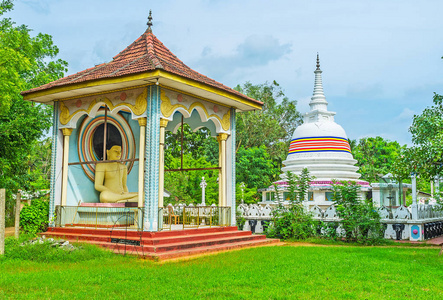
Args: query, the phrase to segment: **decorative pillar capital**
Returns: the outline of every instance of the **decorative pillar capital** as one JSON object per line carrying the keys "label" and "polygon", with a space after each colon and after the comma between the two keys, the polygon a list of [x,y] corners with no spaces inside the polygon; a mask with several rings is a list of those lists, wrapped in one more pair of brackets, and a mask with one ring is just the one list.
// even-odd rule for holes
{"label": "decorative pillar capital", "polygon": [[167,125],[169,121],[166,119],[161,118],[160,121],[160,127],[161,127],[165,128]]}
{"label": "decorative pillar capital", "polygon": [[147,118],[145,117],[141,117],[143,118],[139,118],[137,119],[140,127],[144,126],[145,128],[147,124]]}
{"label": "decorative pillar capital", "polygon": [[73,129],[71,128],[62,128],[62,132],[64,136],[70,136],[72,133]]}
{"label": "decorative pillar capital", "polygon": [[217,139],[219,142],[222,141],[226,141],[229,135],[226,133],[219,133],[217,137]]}

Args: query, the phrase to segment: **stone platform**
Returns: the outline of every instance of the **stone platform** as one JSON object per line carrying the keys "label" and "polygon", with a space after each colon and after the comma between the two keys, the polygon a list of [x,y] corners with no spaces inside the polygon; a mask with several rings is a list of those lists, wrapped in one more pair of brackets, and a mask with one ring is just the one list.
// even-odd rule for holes
{"label": "stone platform", "polygon": [[242,248],[277,244],[281,242],[277,239],[268,239],[263,235],[254,235],[249,231],[238,231],[236,227],[216,227],[196,229],[177,230],[154,232],[145,232],[133,230],[115,229],[94,229],[70,227],[65,228],[57,227],[49,228],[47,232],[41,234],[47,236],[69,240],[93,244],[110,249],[116,253],[134,255],[144,258],[158,261],[210,253]]}

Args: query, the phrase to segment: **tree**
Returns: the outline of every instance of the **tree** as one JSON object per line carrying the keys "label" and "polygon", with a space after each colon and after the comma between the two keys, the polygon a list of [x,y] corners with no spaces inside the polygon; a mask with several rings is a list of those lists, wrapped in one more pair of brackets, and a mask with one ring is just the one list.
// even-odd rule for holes
{"label": "tree", "polygon": [[281,163],[286,157],[288,152],[290,139],[295,128],[302,123],[302,119],[301,115],[296,109],[296,101],[288,99],[277,82],[273,82],[256,85],[246,82],[243,86],[237,85],[234,89],[265,104],[261,110],[246,112],[237,114],[237,138],[237,151],[242,146],[246,149],[263,145],[267,148],[267,152],[280,169]]}
{"label": "tree", "polygon": [[443,102],[443,96],[438,94],[434,93],[433,101],[434,105],[428,107],[419,115],[414,115],[412,124],[409,129],[412,135],[413,147],[408,148],[405,154],[409,159],[411,167],[411,171],[414,171],[418,173],[423,177],[430,179],[437,175],[441,176],[443,169]]}
{"label": "tree", "polygon": [[[363,200],[359,199],[358,193],[361,187],[354,182],[334,182],[333,187],[333,195],[334,205],[336,205],[338,215],[341,220],[340,223],[345,233],[345,240],[349,241],[365,243],[377,243],[382,239],[384,231],[383,226],[380,222],[380,217],[378,213],[375,209],[371,200]],[[337,237],[335,234],[330,237]]]}
{"label": "tree", "polygon": [[[280,170],[275,164],[268,153],[266,147],[263,145],[259,147],[253,147],[246,149],[242,146],[238,151],[236,157],[236,181],[245,183],[247,188],[251,189],[255,189],[255,191],[260,188],[265,188],[270,186],[273,180],[276,180]],[[256,198],[258,201],[259,195],[257,192]]]}
{"label": "tree", "polygon": [[314,220],[311,213],[304,208],[303,201],[305,201],[310,184],[314,177],[310,176],[308,169],[304,168],[299,176],[290,172],[286,173],[287,180],[289,187],[290,197],[291,203],[287,206],[279,205],[273,213],[273,225],[268,228],[267,236],[271,237],[285,239],[304,239],[316,236],[317,234],[318,221]]}
{"label": "tree", "polygon": [[[203,176],[207,184],[205,191],[206,204],[209,205],[218,203],[218,185],[217,181],[219,170],[200,170],[198,171],[183,171],[165,172],[165,189],[171,193],[171,198],[165,201],[172,203],[182,202],[187,204],[192,203],[196,204],[201,203],[202,195],[202,191],[200,184]],[[215,166],[206,161],[205,157],[194,158],[191,154],[186,154],[184,157],[184,168],[210,168]],[[181,164],[180,157],[171,157],[169,159],[171,169],[179,169]]]}
{"label": "tree", "polygon": [[241,182],[237,180],[236,185],[236,203],[237,205],[241,204],[242,200],[247,204],[252,204],[257,202],[258,200],[257,188],[248,188],[246,185],[242,186],[242,182]]}
{"label": "tree", "polygon": [[[210,168],[218,166],[218,144],[215,138],[211,137],[209,129],[204,127],[194,132],[189,125],[185,123],[182,127],[178,128],[176,133],[170,132],[166,132],[165,139],[165,169],[180,169],[183,163],[183,168]],[[172,203],[181,202],[188,203],[201,203],[201,193],[200,182],[204,176],[207,183],[205,194],[207,205],[218,203],[218,185],[217,181],[218,175],[218,170],[199,170],[197,171],[173,171],[165,173],[165,187],[171,194],[171,198],[165,201]],[[182,146],[183,148],[183,162],[181,156]],[[183,144],[182,141],[182,128],[183,130]]]}
{"label": "tree", "polygon": [[[201,157],[206,157],[209,162],[215,165],[218,164],[218,143],[215,138],[211,136],[209,129],[205,127],[199,129],[193,132],[190,126],[186,122],[183,126],[183,153],[191,154],[191,158],[197,159]],[[181,135],[182,127],[180,126],[175,133],[167,131],[165,135],[165,153],[170,154],[165,156],[165,162],[166,166],[169,166],[169,158],[174,157],[181,157],[181,150],[182,144],[181,140],[182,134]]]}
{"label": "tree", "polygon": [[41,140],[37,140],[33,148],[32,146],[29,162],[29,172],[34,180],[30,184],[33,188],[38,189],[49,189],[51,165],[52,141],[51,137],[48,137]]}
{"label": "tree", "polygon": [[406,146],[401,146],[398,142],[385,139],[379,136],[375,137],[361,138],[358,143],[352,147],[352,153],[354,158],[358,161],[357,165],[359,169],[358,173],[362,174],[362,178],[370,182],[375,182],[379,180],[379,174],[393,173],[393,166],[395,161],[406,148]]}
{"label": "tree", "polygon": [[[51,123],[52,107],[26,102],[20,97],[20,92],[44,84],[62,77],[68,63],[59,59],[55,61],[51,60],[58,54],[58,49],[54,44],[50,35],[38,33],[35,37],[30,36],[31,30],[25,25],[16,26],[10,18],[3,18],[0,22],[0,187],[7,188],[7,222],[12,222],[11,214],[13,206],[11,194],[16,193],[18,189],[32,190],[31,182],[35,181],[40,175],[32,171],[32,150],[50,127]],[[13,8],[12,1],[5,0],[0,3],[0,16]]]}

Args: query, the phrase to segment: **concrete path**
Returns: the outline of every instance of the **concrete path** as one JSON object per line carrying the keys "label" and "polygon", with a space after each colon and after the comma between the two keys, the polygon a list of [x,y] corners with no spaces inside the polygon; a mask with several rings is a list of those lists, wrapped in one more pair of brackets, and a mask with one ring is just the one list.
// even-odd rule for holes
{"label": "concrete path", "polygon": [[439,237],[434,238],[426,241],[426,244],[435,245],[443,245],[443,236],[439,236]]}

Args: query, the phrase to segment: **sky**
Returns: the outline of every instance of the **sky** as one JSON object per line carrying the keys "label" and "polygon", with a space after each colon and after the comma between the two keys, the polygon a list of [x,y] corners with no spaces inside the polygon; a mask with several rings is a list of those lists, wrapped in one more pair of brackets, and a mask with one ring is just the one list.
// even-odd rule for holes
{"label": "sky", "polygon": [[443,23],[441,19],[443,4],[441,0],[402,1],[396,0],[344,1],[317,0],[313,1],[291,0],[271,1],[267,0],[189,0],[185,1],[117,0],[15,0],[15,9],[5,15],[18,24],[26,24],[36,34],[40,32],[52,35],[54,43],[60,48],[58,57],[69,62],[68,75],[110,60],[145,31],[150,8],[153,18],[153,34],[180,59],[191,68],[230,87],[250,81],[254,84],[277,81],[287,97],[298,102],[297,109],[303,113],[308,111],[314,83],[314,74],[317,51],[320,55],[324,92],[329,103],[328,110],[337,112],[335,121],[343,127],[351,139],[379,136],[411,146],[411,137],[408,131],[414,115],[431,105],[434,92],[443,94]]}

